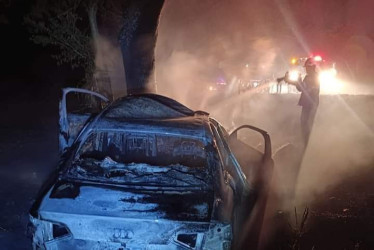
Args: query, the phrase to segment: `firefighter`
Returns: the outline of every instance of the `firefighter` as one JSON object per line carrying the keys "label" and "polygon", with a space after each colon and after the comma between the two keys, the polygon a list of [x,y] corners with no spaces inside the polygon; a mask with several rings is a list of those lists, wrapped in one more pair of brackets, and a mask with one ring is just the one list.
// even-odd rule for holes
{"label": "firefighter", "polygon": [[319,102],[320,82],[319,84],[318,74],[316,70],[316,63],[313,58],[308,58],[305,62],[304,66],[306,71],[306,76],[301,81],[301,77],[296,81],[292,81],[288,78],[288,74],[286,72],[285,81],[288,83],[296,86],[297,90],[301,92],[301,95],[299,100],[298,105],[302,107],[301,116],[300,123],[301,121],[301,131],[305,146],[307,145],[313,124],[315,115],[318,107]]}

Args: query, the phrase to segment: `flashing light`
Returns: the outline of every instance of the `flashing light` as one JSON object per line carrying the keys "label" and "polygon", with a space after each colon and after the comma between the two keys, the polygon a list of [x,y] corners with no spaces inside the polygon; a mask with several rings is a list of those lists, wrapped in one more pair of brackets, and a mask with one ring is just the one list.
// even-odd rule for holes
{"label": "flashing light", "polygon": [[319,73],[319,79],[321,88],[321,92],[327,94],[332,94],[341,93],[343,89],[343,85],[341,81],[340,81],[336,78],[337,72],[335,68],[331,68],[331,69],[324,70]]}
{"label": "flashing light", "polygon": [[293,70],[289,72],[289,77],[288,75],[289,80],[293,81],[297,81],[299,77],[300,74],[299,71],[295,70]]}
{"label": "flashing light", "polygon": [[291,63],[291,64],[295,65],[297,63],[297,59],[296,58],[292,58]]}
{"label": "flashing light", "polygon": [[335,81],[335,76],[336,78],[337,73],[336,69],[332,68],[330,69],[321,71],[319,75],[319,79],[321,83],[324,82],[328,82]]}
{"label": "flashing light", "polygon": [[318,62],[322,61],[322,57],[318,55],[316,56],[314,56],[314,60]]}

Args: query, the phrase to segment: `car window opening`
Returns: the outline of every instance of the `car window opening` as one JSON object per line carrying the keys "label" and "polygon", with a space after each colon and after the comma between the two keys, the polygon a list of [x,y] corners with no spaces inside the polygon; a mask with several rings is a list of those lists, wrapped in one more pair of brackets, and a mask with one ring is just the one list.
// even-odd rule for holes
{"label": "car window opening", "polygon": [[91,133],[80,149],[77,157],[81,159],[88,158],[93,158],[99,160],[103,160],[108,157],[117,162],[126,164],[131,163],[143,163],[155,166],[168,166],[177,164],[192,168],[205,168],[207,163],[205,148],[202,141],[194,139],[178,137],[167,135],[147,134],[104,131]]}
{"label": "car window opening", "polygon": [[202,185],[209,189],[211,185],[211,179],[208,166],[207,154],[203,142],[197,139],[185,137],[150,133],[107,131],[93,131],[82,144],[76,155],[71,168],[69,168],[67,174],[68,178],[96,181],[105,181],[128,184],[160,185],[179,186],[195,186]]}

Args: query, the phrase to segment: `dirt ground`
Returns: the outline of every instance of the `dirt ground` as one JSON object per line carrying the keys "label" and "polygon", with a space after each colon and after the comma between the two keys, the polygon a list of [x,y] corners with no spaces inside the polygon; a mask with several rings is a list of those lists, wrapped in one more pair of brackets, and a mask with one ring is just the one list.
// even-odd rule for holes
{"label": "dirt ground", "polygon": [[[372,234],[374,231],[374,186],[372,179],[374,173],[373,169],[364,174],[355,176],[346,180],[344,184],[327,189],[324,194],[320,195],[307,205],[293,207],[297,210],[285,211],[279,210],[274,214],[270,224],[275,227],[274,233],[267,244],[267,249],[356,249],[374,249],[374,241]],[[308,208],[308,214],[303,224],[303,214],[306,208]]]}

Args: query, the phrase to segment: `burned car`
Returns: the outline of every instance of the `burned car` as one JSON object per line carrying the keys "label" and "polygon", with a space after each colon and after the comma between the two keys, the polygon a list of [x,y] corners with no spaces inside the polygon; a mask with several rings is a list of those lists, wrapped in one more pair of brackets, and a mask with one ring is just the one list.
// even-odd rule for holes
{"label": "burned car", "polygon": [[[104,96],[87,90],[69,88],[64,90],[60,105],[60,140],[61,160],[57,169],[43,186],[30,211],[30,230],[32,234],[33,249],[237,249],[246,239],[255,242],[262,222],[265,200],[259,196],[266,194],[266,186],[272,166],[270,138],[266,132],[246,124],[229,135],[224,128],[206,112],[191,110],[176,101],[160,95],[146,94],[128,96],[106,105],[108,101]],[[247,128],[255,130],[263,136],[265,143],[265,151],[261,152],[248,146],[237,138],[238,130]],[[68,112],[68,95],[85,94],[91,102],[97,97],[96,108],[91,108],[92,114],[86,109],[82,109],[77,112]],[[256,212],[256,219],[249,218]]]}

